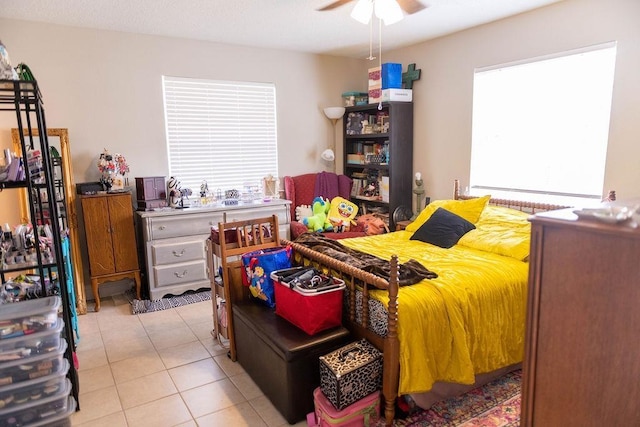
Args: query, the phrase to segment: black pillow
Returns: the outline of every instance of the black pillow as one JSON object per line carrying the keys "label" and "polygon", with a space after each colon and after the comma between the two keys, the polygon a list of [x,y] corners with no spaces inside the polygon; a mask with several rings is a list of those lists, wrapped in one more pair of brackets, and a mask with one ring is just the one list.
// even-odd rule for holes
{"label": "black pillow", "polygon": [[475,228],[474,224],[459,216],[443,208],[438,208],[426,222],[411,236],[410,240],[418,240],[444,248],[450,248],[455,245],[462,236]]}

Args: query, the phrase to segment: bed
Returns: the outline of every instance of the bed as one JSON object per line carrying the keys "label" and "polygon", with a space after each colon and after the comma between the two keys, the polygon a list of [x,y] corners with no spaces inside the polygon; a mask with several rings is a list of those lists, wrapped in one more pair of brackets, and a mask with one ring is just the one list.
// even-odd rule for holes
{"label": "bed", "polygon": [[[530,228],[528,218],[531,213],[562,208],[557,205],[494,199],[489,196],[475,198],[461,195],[456,180],[453,199],[433,202],[404,230],[380,235],[339,240],[343,253],[338,253],[333,242],[326,245],[315,234],[286,243],[292,246],[294,263],[308,265],[312,264],[344,279],[347,284],[344,315],[345,325],[356,338],[366,338],[384,353],[383,390],[386,423],[391,426],[395,413],[395,400],[400,395],[412,395],[428,401],[435,388],[441,384],[472,385],[494,373],[510,369],[522,361],[524,352],[526,291],[528,278],[528,260]],[[383,260],[390,260],[386,266],[370,266],[367,261],[348,257],[363,251]],[[428,273],[412,267],[417,261]]]}

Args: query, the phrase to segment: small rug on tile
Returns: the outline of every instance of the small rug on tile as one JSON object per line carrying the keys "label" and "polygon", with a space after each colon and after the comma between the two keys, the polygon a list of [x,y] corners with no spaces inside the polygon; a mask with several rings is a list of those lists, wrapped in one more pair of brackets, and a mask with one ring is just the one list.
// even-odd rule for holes
{"label": "small rug on tile", "polygon": [[[395,426],[450,427],[454,426],[469,427],[518,427],[520,416],[521,386],[522,370],[516,370],[501,377],[481,387],[472,390],[458,397],[451,398],[437,403],[427,410],[420,410],[409,415],[404,419],[395,419]],[[380,425],[385,425],[383,421]]]}
{"label": "small rug on tile", "polygon": [[158,300],[139,300],[134,298],[134,294],[131,292],[131,298],[132,314],[139,314],[158,311],[204,301],[211,300],[211,292],[210,288],[203,288],[196,291],[188,291],[178,296],[167,295],[163,298]]}

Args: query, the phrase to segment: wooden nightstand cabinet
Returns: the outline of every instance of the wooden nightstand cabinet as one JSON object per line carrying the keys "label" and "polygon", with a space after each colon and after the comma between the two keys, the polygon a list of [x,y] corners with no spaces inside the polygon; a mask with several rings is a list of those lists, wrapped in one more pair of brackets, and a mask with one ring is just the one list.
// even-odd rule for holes
{"label": "wooden nightstand cabinet", "polygon": [[531,252],[529,274],[529,291],[525,356],[523,367],[522,407],[521,426],[640,426],[640,415],[638,404],[640,400],[638,340],[640,333],[640,312],[637,305],[640,300],[640,264],[637,259],[640,252],[640,230],[625,224],[606,224],[591,220],[578,220],[571,209],[536,214],[532,219]]}
{"label": "wooden nightstand cabinet", "polygon": [[100,301],[98,287],[101,283],[129,278],[135,280],[137,297],[140,300],[140,276],[135,233],[131,193],[117,193],[86,196],[81,198],[90,268],[92,290],[96,304],[95,311],[100,311]]}

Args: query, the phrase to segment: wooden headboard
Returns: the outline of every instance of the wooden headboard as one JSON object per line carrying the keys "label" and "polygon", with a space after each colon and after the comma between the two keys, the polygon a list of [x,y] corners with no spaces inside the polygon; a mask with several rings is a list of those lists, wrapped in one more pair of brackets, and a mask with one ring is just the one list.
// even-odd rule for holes
{"label": "wooden headboard", "polygon": [[[524,212],[533,213],[567,208],[572,207],[567,205],[560,205],[528,201],[524,201],[504,199],[491,198],[488,204],[506,207],[519,210]],[[460,192],[459,180],[454,180],[454,200],[466,200],[476,198],[479,196],[473,196],[462,194]]]}

